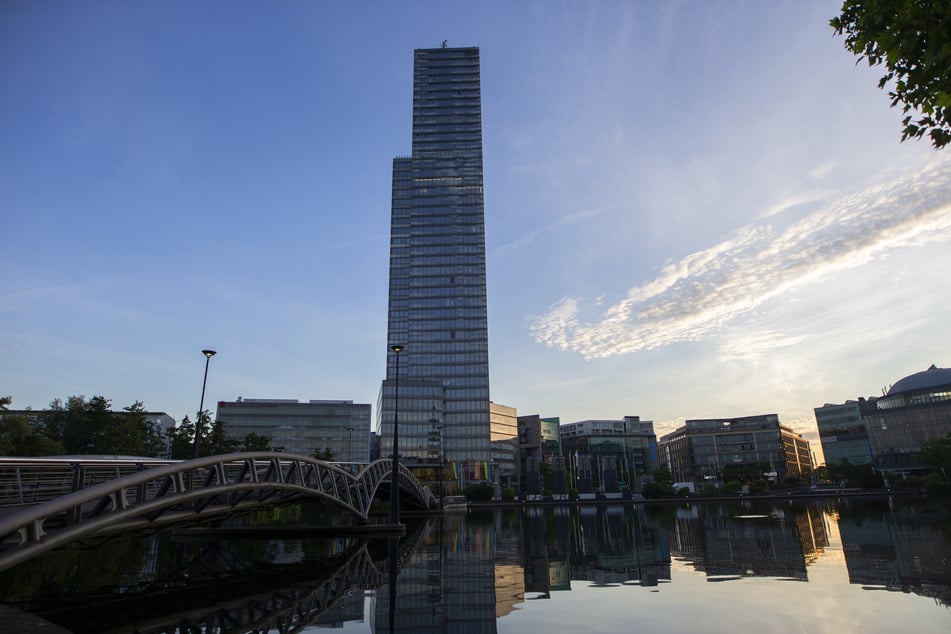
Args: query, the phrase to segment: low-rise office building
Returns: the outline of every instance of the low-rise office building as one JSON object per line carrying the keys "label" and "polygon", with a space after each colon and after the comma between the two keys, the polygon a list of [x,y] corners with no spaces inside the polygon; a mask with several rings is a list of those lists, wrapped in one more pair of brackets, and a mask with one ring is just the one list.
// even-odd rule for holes
{"label": "low-rise office building", "polygon": [[809,443],[799,434],[781,424],[776,413],[734,418],[687,420],[683,426],[661,438],[659,444],[661,463],[668,468],[675,482],[693,482],[700,485],[711,482],[724,481],[740,471],[781,481],[793,477],[803,478],[811,474],[813,467]]}
{"label": "low-rise office building", "polygon": [[826,465],[840,464],[844,461],[853,464],[865,464],[871,462],[871,452],[866,417],[875,411],[875,398],[867,399],[849,400],[841,404],[827,404],[814,409],[820,441],[822,445]]}
{"label": "low-rise office building", "polygon": [[642,477],[654,471],[658,466],[657,440],[652,421],[641,421],[638,416],[626,416],[620,420],[587,420],[561,425],[562,451],[568,463],[568,469],[573,486],[582,493],[588,493],[589,481],[605,493],[615,493],[624,488],[637,493],[641,490]]}
{"label": "low-rise office building", "polygon": [[491,466],[491,479],[498,489],[496,493],[500,495],[501,489],[510,488],[518,490],[519,470],[519,451],[517,413],[516,408],[496,403],[490,401]]}
{"label": "low-rise office building", "polygon": [[306,456],[330,450],[331,460],[341,462],[368,462],[370,451],[370,404],[356,404],[349,400],[312,400],[305,402],[289,399],[243,399],[239,397],[235,402],[218,402],[217,419],[223,423],[226,437],[233,440],[243,440],[247,434],[252,433],[268,438],[271,446],[276,450]]}
{"label": "low-rise office building", "polygon": [[567,488],[560,432],[560,417],[541,418],[538,414],[517,416],[520,492],[525,495],[538,496],[544,492],[544,484],[541,469],[542,464],[552,465],[552,484],[553,492],[559,494],[567,494]]}

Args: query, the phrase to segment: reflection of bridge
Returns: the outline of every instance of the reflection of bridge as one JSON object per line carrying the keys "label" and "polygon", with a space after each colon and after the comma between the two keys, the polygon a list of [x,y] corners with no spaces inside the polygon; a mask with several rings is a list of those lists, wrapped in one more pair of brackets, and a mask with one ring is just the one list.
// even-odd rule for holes
{"label": "reflection of bridge", "polygon": [[[221,455],[157,466],[78,490],[0,518],[0,571],[55,547],[89,536],[128,531],[181,522],[198,522],[208,518],[245,511],[253,507],[313,499],[322,500],[352,516],[361,524],[367,522],[371,503],[381,487],[388,491],[391,484],[391,460],[381,460],[371,463],[355,474],[338,465],[301,456],[266,452]],[[401,500],[411,507],[433,509],[436,502],[429,489],[422,486],[404,465],[400,465],[399,491]],[[14,479],[10,472],[0,475],[0,497],[22,496],[24,481],[21,463]]]}
{"label": "reflection of bridge", "polygon": [[176,566],[174,570],[148,580],[137,579],[133,585],[147,589],[120,592],[115,588],[97,588],[89,592],[71,591],[49,602],[36,601],[27,608],[35,614],[71,629],[83,630],[91,622],[97,622],[96,631],[101,633],[135,631],[143,633],[216,631],[265,633],[276,631],[288,633],[300,631],[336,605],[351,592],[377,589],[390,582],[390,572],[400,570],[430,529],[432,522],[418,522],[388,557],[386,545],[392,540],[353,540],[345,552],[325,560],[306,559],[292,564],[279,564],[242,556],[247,551],[231,548],[231,542],[191,543],[200,550]]}

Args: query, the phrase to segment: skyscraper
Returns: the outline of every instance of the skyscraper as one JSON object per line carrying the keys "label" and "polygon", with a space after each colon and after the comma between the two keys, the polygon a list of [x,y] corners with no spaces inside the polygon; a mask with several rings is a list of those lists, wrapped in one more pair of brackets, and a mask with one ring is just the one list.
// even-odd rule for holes
{"label": "skyscraper", "polygon": [[382,456],[391,455],[395,399],[396,357],[388,348],[396,343],[404,347],[399,356],[399,453],[409,464],[451,461],[478,477],[487,475],[490,454],[489,387],[479,48],[450,48],[444,47],[414,51],[412,156],[393,159],[393,170],[386,378],[383,382],[377,410]]}

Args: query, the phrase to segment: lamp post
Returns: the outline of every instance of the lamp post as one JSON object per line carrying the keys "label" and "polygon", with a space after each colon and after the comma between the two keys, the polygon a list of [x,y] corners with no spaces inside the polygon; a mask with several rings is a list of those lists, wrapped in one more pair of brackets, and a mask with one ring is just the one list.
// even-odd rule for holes
{"label": "lamp post", "polygon": [[399,345],[392,345],[391,349],[396,356],[395,373],[394,421],[393,430],[392,464],[389,519],[390,524],[399,524],[399,493],[398,488],[399,484],[398,437],[398,410],[399,388],[399,354],[403,350],[403,346]]}
{"label": "lamp post", "polygon": [[209,364],[210,358],[216,354],[215,350],[202,350],[202,354],[206,356],[206,364],[204,374],[203,384],[199,411],[196,419],[194,440],[193,447],[193,459],[199,458],[199,443],[201,427],[201,421],[203,414],[203,405]]}
{"label": "lamp post", "polygon": [[352,437],[353,427],[347,427],[348,435],[348,462],[353,462],[352,457]]}
{"label": "lamp post", "polygon": [[433,406],[433,417],[429,420],[432,428],[432,433],[437,435],[437,450],[439,493],[439,504],[441,509],[443,506],[443,464],[442,439],[442,427],[435,415],[435,406]]}

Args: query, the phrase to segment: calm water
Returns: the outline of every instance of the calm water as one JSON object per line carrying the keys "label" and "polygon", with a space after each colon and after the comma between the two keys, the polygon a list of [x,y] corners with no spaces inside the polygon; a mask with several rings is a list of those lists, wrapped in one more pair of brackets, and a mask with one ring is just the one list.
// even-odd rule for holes
{"label": "calm water", "polygon": [[[74,632],[322,631],[495,633],[522,632],[883,632],[951,632],[951,512],[944,501],[896,500],[824,500],[678,506],[612,506],[483,510],[412,522],[404,540],[253,539],[207,540],[183,530],[55,553],[0,574],[0,602],[40,615]],[[298,524],[308,510],[277,509],[250,522]]]}

